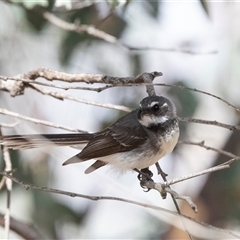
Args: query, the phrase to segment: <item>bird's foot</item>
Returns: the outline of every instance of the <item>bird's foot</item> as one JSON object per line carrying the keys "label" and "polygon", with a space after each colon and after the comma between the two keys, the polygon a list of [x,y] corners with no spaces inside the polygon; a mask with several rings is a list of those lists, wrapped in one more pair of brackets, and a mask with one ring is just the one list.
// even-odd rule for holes
{"label": "bird's foot", "polygon": [[150,168],[145,168],[140,170],[136,169],[133,169],[140,174],[137,175],[139,176],[137,176],[140,182],[140,186],[147,192],[151,190],[152,189],[145,186],[146,182],[150,181],[154,181],[152,179],[153,173],[148,169]]}

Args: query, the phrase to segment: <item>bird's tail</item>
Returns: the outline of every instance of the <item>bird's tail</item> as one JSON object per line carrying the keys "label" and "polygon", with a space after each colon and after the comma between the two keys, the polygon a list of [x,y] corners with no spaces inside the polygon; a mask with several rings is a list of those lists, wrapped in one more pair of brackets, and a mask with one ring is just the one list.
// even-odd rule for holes
{"label": "bird's tail", "polygon": [[70,146],[84,144],[88,143],[92,138],[92,134],[90,133],[75,133],[71,134],[46,134],[40,135],[42,134],[22,135],[13,135],[1,136],[0,139],[0,145],[2,145],[12,149],[28,149],[54,145],[63,146]]}

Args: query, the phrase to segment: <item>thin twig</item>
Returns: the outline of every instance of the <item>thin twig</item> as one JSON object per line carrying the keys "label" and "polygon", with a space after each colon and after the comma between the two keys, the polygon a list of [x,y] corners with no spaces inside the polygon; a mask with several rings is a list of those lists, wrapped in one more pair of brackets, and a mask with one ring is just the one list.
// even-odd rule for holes
{"label": "thin twig", "polygon": [[[10,178],[6,178],[8,179],[4,180],[7,190],[7,203],[5,215],[4,219],[5,235],[5,239],[9,239],[10,221],[10,211],[11,199],[12,185],[12,181]],[[8,148],[4,146],[1,146],[1,147],[3,151],[3,157],[5,164],[5,171],[7,172],[11,172],[12,170],[12,165],[10,156]],[[0,128],[0,135],[2,135],[1,130]],[[11,173],[10,174],[11,176]]]}
{"label": "thin twig", "polygon": [[2,177],[1,181],[0,182],[0,191],[2,189],[5,184],[6,180],[6,177]]}
{"label": "thin twig", "polygon": [[183,200],[188,203],[191,208],[192,208],[195,213],[199,212],[198,211],[197,206],[192,200],[189,196],[180,195],[175,191],[173,191],[170,187],[166,187],[164,188],[166,192],[170,193],[174,198],[175,199],[179,199]]}
{"label": "thin twig", "polygon": [[54,84],[41,82],[29,79],[24,78],[21,76],[16,76],[10,77],[4,76],[0,76],[0,80],[7,81],[18,81],[29,84],[30,83],[31,83],[44,86],[50,87],[57,88],[65,90],[74,89],[82,89],[81,87],[75,86],[65,86]]}
{"label": "thin twig", "polygon": [[[176,196],[178,196],[179,195],[175,192],[171,190],[170,185],[169,187],[165,187],[164,191],[161,191],[161,189],[157,189],[156,187],[156,185],[154,189],[158,190],[163,198],[167,197],[166,196],[167,189],[169,190],[168,193],[170,193],[171,197],[179,215],[182,215],[181,211],[176,200]],[[151,78],[150,76],[146,74],[143,78],[144,79],[144,83],[147,83],[151,85],[146,85],[146,90],[149,96],[149,97],[157,95],[156,94],[155,89],[153,85],[152,85],[154,78],[154,77]],[[156,165],[157,169],[164,181],[166,181],[166,179],[167,175],[163,172],[159,164],[159,163],[154,164]],[[182,223],[186,232],[188,235],[189,239],[193,239],[191,235],[187,229],[185,225],[185,223],[183,219],[181,218]],[[154,182],[152,181],[148,181],[147,183],[153,184],[155,185]],[[195,206],[194,210],[196,211],[196,205],[192,204],[191,207],[194,205]],[[150,189],[148,186],[147,189]],[[191,203],[193,203],[192,200]],[[186,198],[185,199],[186,201]]]}
{"label": "thin twig", "polygon": [[227,101],[216,95],[205,91],[196,89],[197,88],[193,88],[182,86],[177,85],[165,84],[161,83],[157,83],[153,85],[157,86],[161,86],[174,87],[182,89],[184,89],[200,93],[210,96],[219,100],[223,102],[229,106],[233,108],[237,111],[240,112],[240,109],[235,106]]}
{"label": "thin twig", "polygon": [[[237,111],[240,112],[240,109],[229,102],[214,94],[194,88],[192,88],[184,86],[172,84],[158,83],[151,83],[153,84],[145,83],[129,83],[125,85],[124,86],[144,86],[148,85],[159,86],[171,87],[183,89],[187,90],[204,94],[210,96],[219,100],[223,102],[229,106],[233,108]],[[113,87],[119,87],[124,85],[121,84],[117,84],[112,85],[108,85],[101,88],[96,89],[93,91],[97,91],[100,92],[106,89]]]}
{"label": "thin twig", "polygon": [[[194,88],[192,88],[184,86],[172,84],[160,83],[152,83],[153,86],[160,86],[171,87],[183,89],[187,90],[204,94],[217,99],[223,102],[229,106],[233,108],[237,111],[240,112],[240,109],[229,102],[218,96],[214,94],[201,90]],[[152,85],[149,83],[129,83],[125,85],[128,86],[141,86]],[[118,85],[115,84],[111,86],[107,86],[100,88],[102,89],[98,89],[98,91],[102,91],[108,88],[112,87],[116,87],[123,86],[122,84]]]}
{"label": "thin twig", "polygon": [[231,130],[229,131],[233,131],[240,130],[240,126],[236,126],[223,123],[219,122],[215,120],[213,121],[209,120],[197,119],[181,117],[178,117],[179,121],[194,123],[197,123],[202,124],[215,126],[225,128]]}
{"label": "thin twig", "polygon": [[90,35],[103,40],[109,43],[115,44],[124,47],[129,50],[132,51],[145,51],[152,50],[159,51],[178,52],[195,55],[198,54],[216,54],[218,50],[214,50],[205,52],[199,52],[188,49],[172,48],[149,47],[138,47],[130,46],[130,45],[123,42],[119,39],[107,33],[96,28],[95,26],[91,25],[76,24],[67,22],[59,18],[55,15],[49,12],[46,11],[41,13],[43,17],[54,25],[65,30],[75,32],[80,34],[82,33],[86,33]]}
{"label": "thin twig", "polygon": [[[189,196],[186,196],[180,195],[176,192],[171,189],[169,185],[160,183],[157,183],[152,181],[148,181],[143,185],[145,186],[149,189],[154,189],[158,191],[161,195],[165,197],[168,192],[174,199],[180,199],[186,201],[188,203],[195,213],[197,213],[197,207],[194,203]],[[182,214],[180,213],[179,213],[180,215]]]}
{"label": "thin twig", "polygon": [[124,45],[120,40],[113,36],[107,33],[96,28],[92,25],[88,25],[80,24],[77,25],[72,23],[67,22],[59,18],[53,14],[49,12],[45,11],[46,12],[42,12],[42,16],[51,23],[56,26],[68,31],[76,32],[77,33],[86,33],[90,35],[103,40],[110,43],[118,45],[124,46]]}
{"label": "thin twig", "polygon": [[53,123],[48,121],[36,119],[37,118],[33,118],[14,112],[12,112],[6,109],[0,108],[0,114],[6,115],[14,117],[38,124],[40,124],[51,127],[56,128],[57,128],[73,132],[83,132],[80,130],[75,128],[71,128],[63,125]]}
{"label": "thin twig", "polygon": [[0,123],[0,128],[12,128],[16,127],[19,123],[19,121],[17,121],[13,123]]}
{"label": "thin twig", "polygon": [[[59,194],[68,196],[73,197],[78,197],[88,199],[93,201],[106,200],[111,200],[123,202],[128,203],[147,208],[162,211],[173,215],[178,216],[180,215],[179,214],[173,211],[160,207],[131,200],[122,198],[105,196],[93,196],[80,194],[72,192],[49,188],[43,187],[41,187],[34,185],[24,183],[13,176],[6,172],[0,172],[0,175],[4,176],[11,179],[14,182],[25,188],[26,190],[31,189],[39,190],[41,191]],[[181,214],[180,217],[182,217],[198,224],[205,227],[210,228],[219,232],[221,232],[235,238],[240,238],[240,236],[230,231],[215,227],[191,217]]]}
{"label": "thin twig", "polygon": [[107,103],[101,103],[93,101],[80,98],[65,94],[58,92],[50,91],[44,88],[37,86],[32,85],[34,84],[30,84],[31,87],[44,95],[48,95],[61,100],[67,99],[70,100],[83,103],[86,104],[100,107],[113,109],[116,110],[127,111],[131,111],[131,109],[130,108],[118,105],[111,104]]}
{"label": "thin twig", "polygon": [[[23,75],[18,75],[13,78],[23,79],[22,78],[29,80],[34,80],[40,77],[42,77],[49,81],[56,80],[67,82],[75,82],[96,83],[113,84],[113,87],[120,86],[138,86],[139,84],[142,86],[152,86],[150,85],[157,86],[174,87],[184,89],[200,93],[210,96],[219,100],[223,102],[229,106],[240,112],[240,109],[235,106],[227,101],[216,95],[200,90],[193,88],[177,85],[168,84],[162,83],[157,83],[153,84],[144,82],[146,79],[146,74],[153,79],[156,77],[160,76],[163,74],[160,72],[144,73],[139,75],[136,77],[129,77],[121,78],[100,74],[70,74],[49,69],[45,68],[39,68],[29,72]],[[17,94],[20,95],[23,91],[22,86],[17,86],[18,91]],[[5,90],[11,91],[8,89],[13,85],[9,86],[4,86]],[[111,86],[105,86],[102,90],[103,90]],[[6,79],[6,77],[2,76],[1,79]],[[98,89],[94,91],[101,91]],[[12,92],[16,92],[16,90]]]}
{"label": "thin twig", "polygon": [[131,46],[128,44],[124,44],[129,50],[134,51],[150,51],[148,50],[155,51],[172,52],[176,52],[188,54],[195,55],[206,55],[217,54],[218,52],[218,50],[213,50],[201,51],[195,51],[191,49],[177,48],[169,47],[171,48],[152,47],[154,46],[148,47],[135,47]]}
{"label": "thin twig", "polygon": [[189,174],[179,178],[171,179],[173,180],[168,180],[162,184],[163,189],[164,187],[165,186],[169,186],[180,182],[185,181],[189,179],[204,175],[210,173],[217,171],[219,171],[230,167],[231,164],[236,161],[239,160],[234,158],[222,164],[206,169],[205,170],[194,173]]}
{"label": "thin twig", "polygon": [[140,83],[144,83],[144,78],[145,80],[146,75],[148,75],[153,79],[158,76],[162,76],[162,73],[156,71],[148,73],[146,72],[139,75],[135,77],[115,77],[107,75],[101,74],[91,74],[87,73],[79,74],[71,74],[63,72],[61,72],[51,69],[43,68],[39,68],[31,71],[25,74],[24,73],[24,78],[34,80],[40,77],[44,78],[49,81],[56,80],[73,83],[71,82],[82,82],[90,84],[97,83],[111,84],[118,85],[116,84],[123,85],[134,83],[136,84]]}
{"label": "thin twig", "polygon": [[[192,49],[181,48],[169,47],[171,48],[151,47],[140,47],[132,46],[123,42],[119,39],[99,29],[93,25],[86,25],[78,23],[78,24],[74,23],[70,23],[61,19],[52,13],[51,13],[47,11],[36,9],[32,9],[35,13],[39,14],[44,18],[54,25],[58,27],[67,31],[70,31],[75,32],[80,34],[85,33],[89,35],[105,41],[106,42],[121,46],[125,48],[130,51],[149,51],[154,50],[152,51],[177,52],[194,55],[211,54],[215,54],[219,52],[217,50],[213,50],[202,52],[191,50]],[[17,5],[25,9],[26,9],[25,5],[23,3],[9,0],[4,1],[12,4]]]}
{"label": "thin twig", "polygon": [[240,156],[234,154],[230,152],[220,149],[215,148],[210,146],[205,145],[205,141],[198,142],[186,141],[179,141],[178,144],[182,144],[193,145],[202,147],[208,150],[211,150],[223,155],[227,156],[231,158],[238,159],[240,159]]}
{"label": "thin twig", "polygon": [[[172,193],[173,192],[168,191],[170,194],[175,207],[176,207],[176,209],[179,215],[185,230],[190,240],[193,240],[193,238],[189,231],[188,231],[185,223],[181,216],[182,216],[182,214],[179,206],[177,202],[175,196],[177,196]],[[157,170],[160,171],[161,175],[161,176],[165,183],[167,180],[167,176],[163,170],[161,169],[160,165],[158,165]],[[171,190],[170,186],[168,189]],[[196,206],[195,210],[198,208]],[[193,205],[197,206],[195,204]]]}

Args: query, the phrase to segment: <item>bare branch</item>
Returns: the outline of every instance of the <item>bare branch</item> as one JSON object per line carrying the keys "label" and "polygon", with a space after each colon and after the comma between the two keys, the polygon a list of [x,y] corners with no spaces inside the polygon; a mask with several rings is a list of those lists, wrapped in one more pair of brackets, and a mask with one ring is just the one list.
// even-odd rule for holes
{"label": "bare branch", "polygon": [[29,121],[37,124],[41,124],[47,126],[61,129],[73,132],[82,132],[82,131],[78,129],[72,128],[58,124],[54,124],[54,123],[43,120],[38,120],[40,119],[33,118],[13,112],[9,111],[10,110],[0,108],[0,114],[6,115],[14,117],[25,120],[25,121]]}
{"label": "bare branch", "polygon": [[205,148],[205,149],[214,151],[219,153],[220,154],[225,155],[231,158],[238,159],[240,159],[240,156],[238,156],[230,152],[220,149],[219,149],[205,145],[205,141],[198,142],[186,141],[179,141],[178,144],[185,144],[199,146]]}
{"label": "bare branch", "polygon": [[[8,91],[12,96],[23,95],[25,87],[32,86],[34,80],[40,77],[50,81],[57,80],[71,83],[74,82],[83,82],[89,84],[95,83],[112,84],[118,84],[125,85],[131,83],[144,83],[147,77],[152,80],[158,76],[162,76],[162,72],[157,72],[145,73],[141,74],[136,77],[114,77],[106,75],[100,74],[70,74],[49,69],[45,68],[39,68],[28,73],[11,77],[0,76],[0,90]],[[64,87],[36,82],[36,84],[43,85],[60,88],[67,90],[70,87]],[[73,88],[77,89],[76,87]]]}
{"label": "bare branch", "polygon": [[79,98],[78,97],[74,97],[70,95],[64,94],[57,92],[50,91],[41,87],[34,86],[33,84],[30,84],[32,88],[45,95],[47,95],[51,96],[60,100],[68,99],[69,100],[80,102],[82,103],[91,105],[101,107],[107,108],[124,111],[126,112],[130,112],[132,109],[122,106],[119,105],[115,105],[107,103],[101,103],[88,100]]}
{"label": "bare branch", "polygon": [[170,180],[168,180],[162,184],[162,188],[164,188],[164,186],[169,186],[186,180],[200,176],[217,171],[219,171],[230,167],[231,164],[240,159],[232,159],[224,163],[217,166],[215,166],[211,168],[205,169],[207,170],[200,171],[196,173],[192,173],[188,175],[182,176],[184,177],[177,178]]}
{"label": "bare branch", "polygon": [[124,45],[120,40],[113,36],[105,32],[98,29],[91,25],[87,25],[79,24],[78,25],[71,23],[65,21],[57,17],[53,14],[49,12],[46,11],[42,13],[42,16],[51,23],[58,27],[59,27],[65,30],[74,32],[79,33],[86,33],[90,35],[103,40],[107,42],[115,44],[124,46]]}
{"label": "bare branch", "polygon": [[[204,91],[194,88],[192,88],[184,86],[172,84],[158,83],[154,83],[151,85],[158,86],[172,87],[176,88],[189,90],[195,92],[201,93],[217,99],[223,102],[229,106],[233,108],[237,111],[240,112],[240,109],[229,102],[218,96],[214,94]],[[132,83],[128,83],[127,86],[139,86],[139,82],[138,84]],[[142,85],[146,85],[149,83],[141,83],[141,87]],[[111,86],[107,86],[108,89]],[[116,85],[113,86],[116,87]]]}
{"label": "bare branch", "polygon": [[[11,199],[12,185],[12,181],[10,178],[6,178],[6,180],[2,180],[1,183],[5,183],[7,190],[7,199],[6,210],[4,218],[5,235],[5,239],[9,239],[10,221],[10,211]],[[4,146],[1,146],[3,153],[3,159],[5,163],[5,171],[7,172],[11,172],[12,170],[12,165],[10,156],[8,148]],[[0,130],[0,135],[2,135],[1,128]],[[11,173],[10,174],[11,176]]]}
{"label": "bare branch", "polygon": [[[47,11],[36,9],[32,9],[32,11],[34,11],[38,14],[39,14],[44,18],[54,25],[58,27],[67,31],[70,31],[75,32],[80,34],[85,33],[89,35],[105,41],[106,42],[118,45],[123,47],[130,51],[146,51],[153,50],[158,51],[179,52],[183,53],[196,55],[203,54],[215,54],[219,52],[216,50],[212,50],[203,52],[195,51],[190,49],[182,48],[174,48],[176,47],[171,48],[151,47],[142,47],[130,46],[130,45],[123,42],[119,39],[99,29],[92,25],[86,25],[82,24],[70,23],[59,18],[55,15]],[[26,8],[24,4],[23,3],[10,0],[4,0],[7,2],[12,4],[17,5],[25,9]]]}
{"label": "bare branch", "polygon": [[3,128],[1,127],[6,128],[12,128],[16,127],[19,123],[19,121],[14,122],[16,123],[0,123],[0,128]]}
{"label": "bare branch", "polygon": [[67,82],[76,82],[93,83],[116,84],[125,84],[123,85],[130,83],[144,83],[144,82],[146,75],[148,75],[153,79],[158,76],[162,76],[162,72],[157,72],[145,73],[141,74],[136,77],[115,77],[102,74],[90,74],[86,73],[82,74],[70,74],[53,70],[52,69],[42,68],[38,68],[38,69],[31,71],[26,74],[24,74],[24,78],[34,80],[40,77],[42,77],[46,79],[51,81],[53,80],[57,80]]}
{"label": "bare branch", "polygon": [[186,201],[195,212],[198,212],[197,207],[194,203],[189,196],[184,196],[180,195],[176,192],[171,189],[170,186],[171,185],[196,177],[209,173],[229,168],[232,163],[240,159],[240,158],[238,159],[232,159],[224,163],[214,167],[195,173],[190,174],[182,177],[170,180],[167,180],[164,176],[164,183],[156,183],[153,181],[148,181],[143,185],[145,186],[149,189],[154,189],[158,191],[165,200],[166,194],[166,193],[170,193],[173,198],[176,199],[181,199]]}
{"label": "bare branch", "polygon": [[20,181],[8,173],[6,172],[0,172],[0,175],[4,176],[11,179],[14,182],[25,188],[26,190],[31,189],[39,190],[41,191],[59,194],[68,196],[73,197],[78,197],[88,199],[93,201],[106,200],[110,200],[123,202],[132,204],[143,207],[160,211],[171,214],[177,216],[178,216],[196,223],[200,225],[231,236],[231,237],[240,238],[237,234],[231,232],[231,231],[218,228],[198,220],[182,214],[180,215],[177,213],[173,211],[160,207],[131,200],[122,198],[105,196],[92,196],[74,193],[74,192],[63,191],[61,190],[43,187],[35,186],[37,185],[26,184],[21,181]]}
{"label": "bare branch", "polygon": [[24,91],[24,86],[23,82],[20,81],[10,80],[6,77],[2,76],[1,75],[0,79],[4,81],[0,81],[0,90],[6,91],[10,93],[11,97],[12,96],[22,95]]}
{"label": "bare branch", "polygon": [[[99,92],[111,87],[122,86],[137,86],[140,84],[141,86],[145,85],[146,86],[150,85],[151,86],[158,86],[175,87],[192,91],[204,94],[210,96],[219,100],[223,102],[229,106],[240,112],[240,109],[235,106],[227,101],[218,96],[195,88],[191,88],[183,86],[160,83],[151,84],[147,79],[148,78],[153,80],[155,78],[162,75],[162,73],[157,71],[149,73],[145,73],[141,74],[136,77],[114,77],[106,75],[100,74],[70,74],[49,69],[45,68],[39,68],[29,72],[25,74],[12,77],[8,77],[0,76],[0,80],[3,80],[7,82],[3,85],[3,81],[0,81],[0,90],[9,91],[12,96],[20,95],[23,94],[24,88],[24,84],[19,84],[20,79],[34,80],[40,77],[50,81],[57,80],[67,82],[75,82],[96,83],[113,84],[113,86],[106,86],[102,88],[92,89],[88,88],[88,90],[93,90]],[[18,79],[16,86],[15,85],[13,79]],[[72,87],[65,87],[65,89],[69,89]],[[77,89],[76,87],[73,88]]]}
{"label": "bare branch", "polygon": [[[172,190],[169,186],[170,184],[169,185],[160,183],[157,183],[152,181],[148,181],[143,185],[145,186],[149,189],[153,189],[158,191],[163,198],[165,198],[166,194],[167,193],[168,193],[175,199],[180,199],[186,201],[188,203],[195,213],[197,213],[197,208],[196,203],[195,205],[189,196],[187,196],[179,195],[178,193]],[[168,180],[167,182],[169,182]]]}
{"label": "bare branch", "polygon": [[146,51],[150,50],[161,51],[176,52],[180,52],[188,54],[215,54],[219,52],[216,50],[209,51],[203,52],[194,51],[189,49],[177,48],[171,48],[149,47],[138,47],[130,46],[130,45],[123,42],[119,39],[105,32],[98,29],[94,26],[91,25],[75,24],[67,22],[57,17],[53,14],[49,12],[46,11],[42,13],[43,17],[56,26],[68,31],[70,31],[82,34],[83,32],[100,39],[113,44],[119,45],[126,48],[131,51]]}
{"label": "bare branch", "polygon": [[184,89],[200,93],[210,96],[219,100],[223,102],[229,106],[233,108],[237,111],[240,112],[240,109],[235,106],[227,101],[218,96],[205,91],[199,90],[195,88],[193,88],[182,86],[176,85],[166,84],[158,83],[153,85],[160,86],[176,87],[182,89]]}
{"label": "bare branch", "polygon": [[[143,184],[140,183],[140,184],[143,188],[145,187],[149,190],[153,188],[157,190],[161,195],[163,199],[165,199],[167,194],[166,193],[166,189],[168,189],[171,196],[174,204],[176,208],[179,215],[181,216],[182,214],[180,209],[176,200],[177,193],[173,192],[170,187],[168,187],[164,189],[159,189],[155,186],[158,186],[152,181],[148,181]],[[146,85],[146,90],[149,96],[155,96],[156,94],[154,86],[152,85],[153,81],[154,78],[151,78],[147,75],[145,75],[144,79],[144,83],[150,84],[151,85]],[[158,162],[154,164],[155,165],[157,169],[159,174],[160,174],[164,181],[166,181],[167,174],[164,173],[161,168]],[[191,235],[187,229],[185,225],[185,223],[181,217],[182,224],[183,222],[184,229],[188,235],[189,239],[192,240],[192,236]],[[149,187],[147,186],[147,184],[151,184],[153,186]],[[174,193],[176,194],[173,194]],[[196,208],[195,209],[196,211]]]}
{"label": "bare branch", "polygon": [[[41,82],[33,80],[23,78],[22,75],[20,76],[7,77],[5,76],[0,76],[0,80],[7,81],[9,80],[18,81],[22,82],[27,84],[32,83],[45,86],[50,87],[57,88],[65,90],[74,89],[83,89],[80,87],[76,86],[72,86],[66,87],[68,86],[63,86],[55,84]],[[5,90],[5,91],[9,90],[7,88],[3,89],[0,88],[0,90]],[[27,86],[23,86],[22,89],[25,89],[23,88]],[[2,81],[0,82],[2,85]],[[89,90],[91,90],[90,88]]]}
{"label": "bare branch", "polygon": [[0,191],[2,189],[5,184],[6,180],[6,179],[7,178],[3,177],[0,182]]}
{"label": "bare branch", "polygon": [[73,197],[78,197],[83,198],[94,201],[104,200],[108,200],[119,201],[133,204],[157,210],[159,210],[176,215],[178,215],[174,212],[157,206],[146,204],[139,202],[122,198],[117,197],[105,196],[93,196],[75,193],[72,192],[59,190],[57,189],[42,187],[30,184],[27,184],[19,180],[13,176],[8,172],[5,171],[1,172],[0,170],[0,175],[4,176],[11,179],[14,182],[20,185],[26,189],[26,190],[31,189],[33,189],[47,192],[59,194],[68,196]]}
{"label": "bare branch", "polygon": [[202,55],[217,54],[218,52],[218,50],[214,50],[200,51],[196,51],[191,49],[183,48],[176,48],[172,47],[168,48],[154,47],[137,47],[131,46],[127,44],[123,44],[130,50],[133,51],[148,51],[150,50],[155,51],[172,52],[178,52],[193,55]]}
{"label": "bare branch", "polygon": [[164,188],[166,192],[170,193],[175,199],[180,199],[186,201],[195,213],[199,212],[198,211],[196,204],[195,204],[189,196],[179,195],[177,192],[173,191],[170,187],[166,187]]}
{"label": "bare branch", "polygon": [[[237,111],[240,112],[240,109],[229,102],[218,96],[205,91],[200,90],[195,88],[192,88],[184,86],[172,84],[158,83],[153,83],[152,85],[155,86],[160,86],[171,87],[183,89],[187,90],[204,94],[217,99],[223,102],[229,106],[233,108]],[[138,86],[151,85],[150,83],[128,83],[127,85],[123,85],[125,86]],[[121,83],[120,85],[113,84],[115,85],[106,86],[98,89],[99,92],[109,88],[112,87],[116,87],[123,86]]]}
{"label": "bare branch", "polygon": [[179,121],[194,123],[196,123],[210,125],[216,126],[228,129],[231,131],[233,131],[240,130],[240,126],[236,126],[223,123],[219,122],[214,120],[214,121],[198,119],[188,118],[182,117],[178,117]]}

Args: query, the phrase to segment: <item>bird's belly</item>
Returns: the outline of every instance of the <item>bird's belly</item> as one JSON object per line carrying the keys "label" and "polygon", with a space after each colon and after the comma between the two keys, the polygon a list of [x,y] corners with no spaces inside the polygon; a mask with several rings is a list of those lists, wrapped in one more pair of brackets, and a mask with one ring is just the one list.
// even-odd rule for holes
{"label": "bird's belly", "polygon": [[132,150],[134,151],[126,152],[122,152],[115,154],[110,155],[105,157],[99,158],[101,160],[108,163],[113,167],[118,169],[120,171],[124,171],[122,172],[136,168],[138,169],[142,169],[152,165],[158,161],[159,157],[152,151],[144,150],[146,151],[138,151]]}
{"label": "bird's belly", "polygon": [[142,146],[141,149],[135,149],[131,151],[127,152],[121,152],[100,158],[98,159],[102,161],[108,163],[119,170],[124,172],[124,171],[136,168],[141,169],[146,168],[154,164],[167,154],[171,152],[174,148],[177,143],[179,135],[179,131],[173,131],[160,140],[159,140],[157,144],[158,148],[149,148],[148,143]]}
{"label": "bird's belly", "polygon": [[171,152],[172,152],[178,141],[179,135],[179,129],[175,129],[170,132],[171,133],[166,134],[163,138],[160,139],[158,144],[159,146],[160,151],[159,152],[160,158]]}

